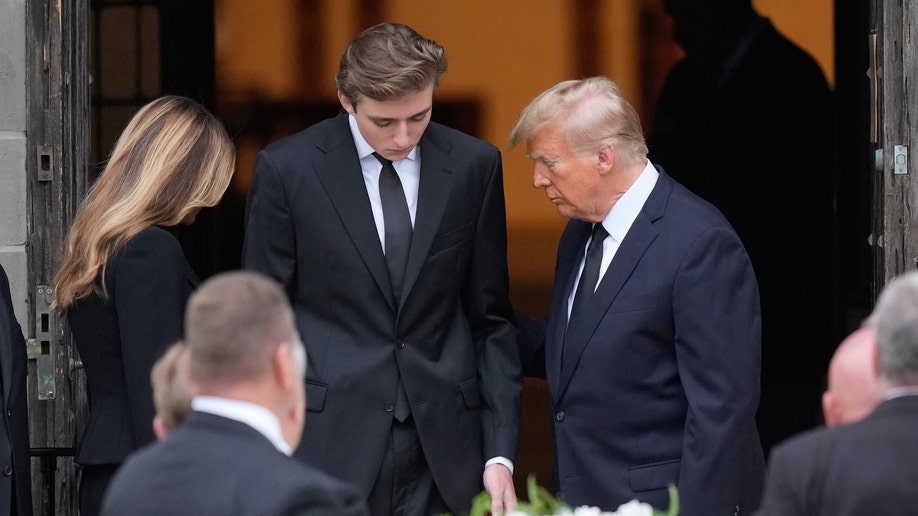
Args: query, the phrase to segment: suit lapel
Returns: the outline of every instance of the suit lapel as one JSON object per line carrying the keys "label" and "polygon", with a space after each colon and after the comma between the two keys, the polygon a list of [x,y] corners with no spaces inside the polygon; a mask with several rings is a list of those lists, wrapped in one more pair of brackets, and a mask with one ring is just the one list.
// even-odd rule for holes
{"label": "suit lapel", "polygon": [[331,122],[334,126],[325,140],[318,145],[319,149],[325,152],[325,156],[314,164],[316,173],[352,241],[391,308],[396,309],[383,251],[381,245],[356,150],[347,120],[347,115],[340,115]]}
{"label": "suit lapel", "polygon": [[[586,347],[590,342],[601,321],[649,247],[658,235],[653,223],[663,215],[672,187],[671,181],[661,172],[657,183],[619,247],[611,263],[599,284],[594,301],[584,313],[581,324],[567,332],[566,338],[561,334],[564,350],[564,358],[561,367],[556,400],[560,399],[570,380]],[[576,270],[579,260],[572,267]]]}
{"label": "suit lapel", "polygon": [[447,159],[452,146],[446,139],[442,138],[435,125],[431,124],[427,129],[419,144],[421,164],[417,211],[403,288],[402,305],[409,295],[426,261],[452,193],[455,177]]}

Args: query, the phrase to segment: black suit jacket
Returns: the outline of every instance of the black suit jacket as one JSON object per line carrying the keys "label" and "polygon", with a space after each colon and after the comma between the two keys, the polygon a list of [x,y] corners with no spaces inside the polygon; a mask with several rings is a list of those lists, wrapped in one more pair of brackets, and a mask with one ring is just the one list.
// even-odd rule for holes
{"label": "black suit jacket", "polygon": [[75,459],[78,464],[119,464],[133,451],[153,441],[152,420],[155,414],[150,377],[152,366],[170,345],[182,337],[185,305],[198,280],[185,258],[179,243],[169,231],[153,226],[143,230],[110,258],[105,273],[105,283],[109,298],[93,295],[76,302],[66,313],[78,352],[85,368],[90,413],[88,424],[79,439]]}
{"label": "black suit jacket", "polygon": [[547,376],[556,446],[556,471],[562,496],[573,506],[587,504],[610,510],[635,498],[665,510],[668,504],[667,485],[678,485],[682,516],[748,514],[757,506],[764,472],[764,460],[754,420],[759,395],[760,325],[757,287],[750,262],[738,237],[716,209],[689,192],[661,171],[655,187],[619,247],[596,292],[592,305],[578,324],[567,330],[567,302],[591,229],[591,223],[571,220],[559,243],[554,289],[547,325],[529,321],[521,328],[524,372]]}
{"label": "black suit jacket", "polygon": [[258,155],[247,207],[243,267],[264,272],[280,281],[291,298],[300,332],[308,350],[307,397],[307,425],[297,457],[355,485],[368,496],[374,484],[390,435],[397,384],[402,378],[426,459],[443,498],[454,512],[468,510],[471,499],[481,488],[483,461],[495,456],[514,457],[517,441],[520,380],[512,312],[509,305],[506,257],[506,229],[500,153],[494,146],[432,122],[419,142],[421,165],[417,212],[401,303],[395,304],[358,157],[345,113],[269,146]]}
{"label": "black suit jacket", "polygon": [[102,510],[102,516],[162,515],[184,516],[245,516],[309,515],[318,516],[358,516],[367,514],[365,503],[356,490],[279,452],[265,437],[244,423],[206,413],[192,412],[187,420],[164,439],[136,453],[120,468],[106,492]]}
{"label": "black suit jacket", "polygon": [[[0,265],[0,377],[2,381],[0,396],[0,513],[7,513],[22,516],[32,515],[31,482],[31,470],[26,379],[27,363],[25,341],[19,325],[14,315],[8,278],[4,270]],[[16,506],[10,506],[15,495]]]}
{"label": "black suit jacket", "polygon": [[901,516],[917,514],[918,508],[918,433],[918,396],[907,396],[883,402],[863,421],[841,426],[814,430],[788,440],[773,449],[769,464],[769,472],[761,509],[757,514],[761,516],[843,516],[866,515]]}

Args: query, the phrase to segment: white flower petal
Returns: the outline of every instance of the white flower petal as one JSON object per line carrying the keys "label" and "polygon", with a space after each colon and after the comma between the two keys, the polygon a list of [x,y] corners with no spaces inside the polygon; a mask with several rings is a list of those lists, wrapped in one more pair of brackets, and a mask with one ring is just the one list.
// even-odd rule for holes
{"label": "white flower petal", "polygon": [[653,509],[650,505],[638,502],[637,500],[633,500],[620,506],[614,513],[617,516],[653,516]]}

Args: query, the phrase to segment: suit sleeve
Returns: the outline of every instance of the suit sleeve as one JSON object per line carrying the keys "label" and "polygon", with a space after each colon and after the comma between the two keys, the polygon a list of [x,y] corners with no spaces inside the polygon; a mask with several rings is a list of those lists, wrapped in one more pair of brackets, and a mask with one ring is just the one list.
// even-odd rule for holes
{"label": "suit sleeve", "polygon": [[267,152],[261,151],[256,159],[252,184],[248,193],[245,218],[245,233],[242,262],[243,268],[257,271],[269,275],[282,284],[291,299],[296,282],[296,238],[285,190],[273,160]]}
{"label": "suit sleeve", "polygon": [[761,332],[758,288],[751,264],[739,239],[728,226],[715,226],[702,233],[691,246],[682,263],[674,283],[673,310],[677,366],[688,405],[685,425],[679,488],[683,514],[732,514],[750,490],[758,490],[761,482],[758,472],[762,462],[754,416],[759,401]]}
{"label": "suit sleeve", "polygon": [[523,375],[538,378],[546,378],[545,349],[546,320],[542,319],[533,319],[519,312],[515,312],[519,332],[518,339],[518,345]]}
{"label": "suit sleeve", "polygon": [[469,271],[463,290],[462,299],[476,347],[481,394],[482,441],[484,461],[499,456],[513,460],[516,453],[519,422],[519,398],[522,386],[515,319],[509,300],[509,283],[506,255],[506,221],[500,154],[495,150],[490,166],[489,180],[476,226]]}
{"label": "suit sleeve", "polygon": [[127,389],[136,444],[140,447],[153,441],[152,420],[155,414],[150,376],[152,367],[170,345],[179,340],[183,334],[184,310],[191,287],[190,269],[178,241],[166,231],[158,228],[151,228],[134,237],[118,255],[115,273],[114,297],[118,318]]}
{"label": "suit sleeve", "polygon": [[20,326],[14,315],[8,278],[4,270],[0,266],[0,303],[4,312],[9,333],[0,337],[0,344],[9,348],[0,353],[4,360],[10,360],[10,364],[3,364],[3,372],[11,377],[4,379],[10,390],[3,389],[2,393],[6,399],[0,406],[5,409],[0,415],[7,418],[7,424],[12,451],[13,471],[13,484],[18,507],[13,513],[19,515],[31,515],[31,467],[28,416],[27,386],[26,382],[27,368],[26,343]]}

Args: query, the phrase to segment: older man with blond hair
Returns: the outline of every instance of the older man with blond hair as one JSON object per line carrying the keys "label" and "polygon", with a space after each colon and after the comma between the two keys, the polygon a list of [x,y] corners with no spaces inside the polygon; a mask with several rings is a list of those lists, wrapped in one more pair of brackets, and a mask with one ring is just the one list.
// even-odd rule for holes
{"label": "older man with blond hair", "polygon": [[551,310],[546,321],[522,320],[520,344],[525,373],[548,379],[556,452],[556,477],[565,500],[574,505],[587,504],[610,510],[634,498],[666,508],[669,484],[678,485],[683,516],[747,514],[758,504],[765,463],[754,418],[759,399],[760,323],[757,283],[749,259],[739,238],[717,209],[684,188],[646,158],[647,150],[637,115],[614,82],[604,76],[562,82],[542,93],[525,108],[511,137],[514,144],[524,144],[534,164],[533,183],[569,222],[559,242]]}

